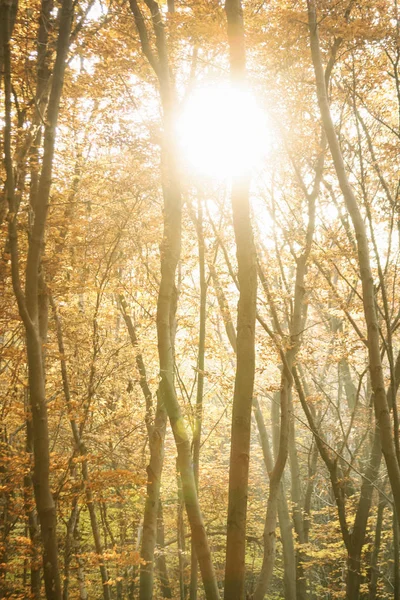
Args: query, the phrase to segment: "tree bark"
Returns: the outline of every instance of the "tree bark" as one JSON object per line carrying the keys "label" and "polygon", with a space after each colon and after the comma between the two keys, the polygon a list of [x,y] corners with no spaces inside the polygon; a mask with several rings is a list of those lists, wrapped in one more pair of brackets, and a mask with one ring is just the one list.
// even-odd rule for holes
{"label": "tree bark", "polygon": [[[232,210],[238,268],[239,297],[237,319],[236,358],[236,369],[232,413],[231,439],[226,554],[224,597],[230,600],[241,600],[244,595],[247,506],[252,404],[255,372],[255,335],[257,284],[256,254],[250,217],[249,194],[250,177],[248,173],[233,177],[232,186]],[[241,0],[227,0],[225,5],[230,56],[230,68],[232,85],[244,85],[246,73],[243,17]],[[235,128],[235,122],[231,122],[231,128]],[[238,114],[235,119],[241,119],[242,115]]]}
{"label": "tree bark", "polygon": [[159,498],[161,482],[161,478],[164,456],[164,442],[166,423],[166,412],[164,406],[158,399],[154,424],[149,438],[150,454],[150,460],[147,470],[147,491],[143,521],[143,532],[141,550],[141,558],[146,562],[140,566],[140,587],[139,596],[140,600],[147,600],[152,597],[154,581],[154,553],[156,545],[157,535],[157,523],[160,499]]}
{"label": "tree bark", "polygon": [[393,522],[393,541],[394,561],[393,568],[394,590],[394,600],[400,600],[400,572],[399,539],[399,524],[397,516],[396,510],[394,507]]}
{"label": "tree bark", "polygon": [[[31,543],[30,572],[30,591],[32,600],[39,600],[41,593],[41,573],[39,557],[40,555],[40,533],[37,516],[34,504],[32,477],[29,471],[24,477],[24,508],[28,523],[29,536]],[[31,457],[33,449],[33,439],[32,424],[29,416],[26,422],[26,451]]]}

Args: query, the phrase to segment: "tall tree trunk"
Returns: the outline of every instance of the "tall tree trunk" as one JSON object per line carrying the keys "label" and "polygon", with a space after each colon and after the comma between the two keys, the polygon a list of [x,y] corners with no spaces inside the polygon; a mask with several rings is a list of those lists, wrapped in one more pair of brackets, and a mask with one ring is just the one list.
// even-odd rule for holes
{"label": "tall tree trunk", "polygon": [[160,361],[160,393],[167,410],[178,452],[178,462],[182,483],[182,490],[196,553],[199,564],[207,599],[217,599],[219,595],[216,578],[211,559],[211,555],[198,500],[192,462],[190,443],[176,395],[173,378],[174,367],[170,334],[170,314],[176,293],[174,279],[179,253],[176,245],[180,243],[180,211],[168,192],[165,197],[165,218],[163,247],[161,251],[162,273],[157,313],[158,344]]}
{"label": "tall tree trunk", "polygon": [[289,403],[288,396],[291,384],[290,373],[282,375],[280,398],[281,416],[280,437],[278,451],[276,455],[274,467],[270,474],[270,482],[267,505],[267,509],[263,533],[264,547],[263,561],[258,582],[253,596],[254,600],[263,600],[266,593],[272,576],[275,559],[276,541],[276,533],[278,502],[278,497],[281,484],[281,479],[286,462],[288,447],[289,413]]}
{"label": "tall tree trunk", "polygon": [[[277,505],[278,517],[280,522],[285,566],[285,593],[288,598],[296,598],[296,592],[295,586],[296,576],[294,546],[291,521],[282,482],[280,482],[278,493],[279,495]],[[218,302],[223,319],[227,335],[233,350],[236,354],[237,343],[236,332],[232,320],[228,304],[223,290],[214,267],[210,264],[210,273],[213,280]],[[272,454],[268,452],[267,435],[261,412],[259,408],[257,399],[253,398],[253,402],[254,412],[259,433],[266,466],[269,474],[273,469],[273,461]],[[279,394],[272,408],[272,413],[276,416],[273,419],[273,437],[275,450],[277,455],[279,448]],[[310,227],[313,228],[313,219],[311,219]],[[276,526],[276,514],[275,516],[275,528]]]}
{"label": "tall tree trunk", "polygon": [[[224,597],[230,600],[241,600],[244,595],[247,506],[252,404],[255,372],[255,335],[257,284],[256,254],[250,217],[249,194],[250,177],[247,172],[232,178],[232,210],[238,266],[239,298],[237,315],[236,368],[232,415],[227,531]],[[243,14],[240,0],[227,0],[225,6],[230,56],[230,68],[232,85],[244,85],[246,76]],[[243,116],[239,114],[234,117],[239,121]],[[231,122],[231,128],[235,129],[237,123]]]}
{"label": "tall tree trunk", "polygon": [[24,293],[21,286],[18,250],[18,231],[17,227],[18,209],[16,205],[14,177],[11,148],[11,131],[12,127],[11,92],[10,14],[1,22],[3,43],[5,118],[4,149],[7,180],[6,189],[10,215],[9,224],[9,234],[13,288],[16,297],[21,318],[25,326],[27,349],[29,392],[32,417],[34,462],[33,475],[35,500],[40,523],[43,548],[43,562],[46,596],[48,600],[61,600],[61,588],[58,563],[58,552],[56,526],[56,509],[50,486],[49,475],[50,460],[49,449],[49,440],[42,344],[39,328],[39,274],[50,193],[56,130],[73,14],[73,0],[63,0],[57,44],[57,50],[49,101],[45,122],[42,165],[38,186],[37,202],[34,207],[34,221],[29,242]]}
{"label": "tall tree trunk", "polygon": [[[192,444],[193,448],[193,464],[197,492],[199,487],[200,450],[203,409],[204,377],[205,359],[206,323],[207,287],[205,272],[205,250],[203,226],[203,213],[201,199],[198,200],[198,213],[195,219],[198,241],[199,269],[200,291],[199,326],[198,359],[197,357],[197,386],[195,418]],[[191,543],[191,566],[190,589],[190,600],[197,600],[198,576],[197,558],[193,541]]]}
{"label": "tall tree trunk", "polygon": [[1,483],[0,500],[0,597],[8,598],[9,592],[7,580],[8,565],[9,561],[11,520],[10,509],[10,502],[11,496],[8,483],[8,478],[10,458],[8,438],[6,428],[1,427],[0,432],[0,479]]}

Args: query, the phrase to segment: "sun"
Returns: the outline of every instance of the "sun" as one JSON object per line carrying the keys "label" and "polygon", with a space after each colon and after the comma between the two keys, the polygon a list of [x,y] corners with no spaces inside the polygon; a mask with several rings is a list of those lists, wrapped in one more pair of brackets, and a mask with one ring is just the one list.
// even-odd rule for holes
{"label": "sun", "polygon": [[266,113],[260,107],[251,91],[228,83],[208,85],[196,88],[185,101],[178,122],[178,139],[183,162],[186,167],[200,176],[224,178],[249,172],[261,163],[270,149],[270,130]]}

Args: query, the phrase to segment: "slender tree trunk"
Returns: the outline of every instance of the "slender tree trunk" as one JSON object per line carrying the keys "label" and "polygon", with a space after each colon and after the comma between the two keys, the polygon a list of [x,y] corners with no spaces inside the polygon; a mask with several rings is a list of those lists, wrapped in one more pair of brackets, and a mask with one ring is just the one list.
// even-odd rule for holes
{"label": "slender tree trunk", "polygon": [[[229,487],[224,597],[228,600],[241,600],[244,595],[247,508],[252,404],[255,372],[255,336],[257,281],[256,254],[250,217],[249,194],[250,177],[247,172],[232,178],[232,210],[238,266],[239,295],[237,323],[236,355],[237,359],[232,412],[231,445],[229,475]],[[230,68],[232,85],[244,84],[246,76],[243,14],[240,0],[227,0],[225,5],[230,56]],[[234,119],[241,119],[243,115],[237,114]],[[231,127],[235,129],[236,123],[232,122]]]}
{"label": "slender tree trunk", "polygon": [[73,554],[74,546],[74,534],[77,524],[79,512],[77,497],[74,497],[69,519],[67,525],[66,535],[64,545],[64,561],[63,584],[63,589],[62,600],[68,600],[69,596],[70,578],[70,566]]}
{"label": "slender tree trunk", "polygon": [[157,523],[159,508],[159,498],[161,482],[161,478],[164,456],[164,442],[166,423],[166,411],[158,397],[155,419],[149,438],[150,454],[150,460],[147,469],[147,491],[143,521],[143,532],[141,550],[141,558],[146,562],[140,566],[140,586],[139,596],[140,600],[147,600],[152,598],[154,581],[154,553],[156,545],[157,535]]}
{"label": "slender tree trunk", "polygon": [[[128,588],[128,600],[134,600],[135,596],[135,591],[137,587],[136,583],[138,578],[137,575],[137,571],[138,571],[136,563],[130,568],[130,580]],[[141,520],[137,526],[136,546],[135,547],[136,551],[140,551],[142,540],[143,524]]]}
{"label": "slender tree trunk", "polygon": [[[294,548],[294,544],[291,521],[282,482],[280,482],[278,493],[278,497],[277,508],[282,540],[285,570],[284,587],[285,585],[285,597],[290,598],[296,598],[296,564]],[[227,335],[233,350],[236,352],[236,332],[234,327],[225,295],[214,267],[210,264],[210,271],[213,281],[219,306],[223,319]],[[273,469],[273,460],[272,455],[268,449],[267,433],[257,399],[253,398],[253,404],[254,412],[262,446],[265,463],[269,474]],[[279,393],[272,406],[273,424],[273,437],[275,452],[278,453],[279,447]],[[312,236],[313,224],[313,202],[311,202],[311,208],[309,228],[309,240],[308,247],[310,247],[310,240]],[[312,488],[311,485],[308,489],[309,493],[305,504],[309,506],[311,497],[310,493]],[[274,521],[272,522],[276,524],[276,516]],[[271,554],[272,559],[275,554]]]}
{"label": "slender tree trunk", "polygon": [[[97,553],[99,560],[99,568],[102,582],[103,594],[104,600],[111,600],[111,593],[108,572],[105,562],[103,546],[100,533],[93,496],[90,483],[87,460],[82,461],[82,474],[84,482],[86,502],[89,514],[96,555]],[[81,442],[81,447],[86,452],[82,443]]]}
{"label": "slender tree trunk", "polygon": [[400,567],[399,544],[399,524],[396,510],[394,507],[393,522],[393,543],[394,561],[393,568],[394,590],[394,600],[400,600]]}
{"label": "slender tree trunk", "polygon": [[[293,535],[293,529],[283,483],[281,480],[278,498],[278,517],[283,551],[284,571],[284,584],[285,600],[296,600],[296,562]],[[269,447],[268,436],[263,416],[256,397],[253,401],[253,407],[259,433],[261,446],[265,465],[269,474],[273,469],[274,464],[271,451]]]}
{"label": "slender tree trunk", "polygon": [[370,564],[371,568],[369,588],[369,593],[368,600],[376,600],[377,591],[378,573],[378,559],[381,542],[383,520],[383,516],[386,502],[382,500],[379,501],[378,508],[377,517],[375,529],[375,534],[373,550],[371,556],[371,560]]}
{"label": "slender tree trunk", "polygon": [[[199,198],[198,207],[198,215],[195,221],[198,240],[199,268],[200,291],[199,328],[198,358],[197,361],[197,387],[196,402],[195,419],[192,444],[193,446],[193,465],[197,492],[199,487],[200,450],[203,408],[204,379],[205,357],[206,321],[207,287],[205,272],[205,250],[203,226],[203,214],[201,200]],[[190,590],[190,600],[197,600],[198,576],[197,558],[193,541],[191,541],[191,567]]]}
{"label": "slender tree trunk", "polygon": [[56,509],[50,487],[49,476],[49,439],[48,434],[47,411],[45,401],[45,392],[42,372],[41,339],[36,333],[30,332],[27,335],[27,344],[29,371],[29,383],[32,411],[34,450],[34,469],[33,476],[36,504],[40,522],[43,547],[43,564],[45,576],[46,596],[49,600],[58,600],[61,596],[61,591],[58,564],[58,549],[56,531]]}
{"label": "slender tree trunk", "polygon": [[186,564],[186,559],[185,554],[186,548],[185,537],[184,514],[184,508],[182,488],[179,471],[177,469],[177,523],[176,521],[177,529],[178,562],[179,568],[179,580],[180,600],[185,600],[186,596],[185,570]]}
{"label": "slender tree trunk", "polygon": [[29,151],[29,167],[30,173],[29,196],[29,203],[33,211],[34,211],[38,201],[40,170],[40,149],[43,139],[43,129],[42,125],[48,102],[50,89],[49,84],[51,73],[50,63],[51,52],[48,45],[53,26],[52,12],[54,8],[54,0],[42,0],[37,40],[37,59],[36,63],[37,67],[35,97],[35,110],[32,117],[32,125],[36,128]]}
{"label": "slender tree trunk", "polygon": [[0,498],[0,597],[4,598],[8,597],[9,593],[7,579],[8,565],[9,561],[10,539],[11,520],[10,509],[10,501],[11,497],[8,479],[10,459],[11,458],[6,427],[0,427],[0,479],[1,483]]}
{"label": "slender tree trunk", "polygon": [[302,550],[302,545],[306,543],[304,524],[304,516],[303,514],[304,502],[301,484],[301,476],[296,447],[295,429],[294,420],[290,423],[289,442],[289,457],[291,477],[291,491],[293,506],[293,521],[297,537],[296,564],[296,578],[297,600],[307,600],[307,584],[306,573],[302,563],[305,559],[305,554]]}
{"label": "slender tree trunk", "polygon": [[[178,453],[178,463],[182,481],[182,488],[186,509],[205,590],[207,599],[215,599],[219,598],[217,582],[211,559],[211,555],[204,524],[199,504],[192,462],[190,442],[177,398],[174,383],[174,370],[173,347],[171,336],[171,314],[175,314],[176,296],[175,275],[180,254],[181,238],[181,197],[175,162],[172,156],[164,153],[165,166],[162,170],[169,174],[169,180],[164,183],[164,230],[161,254],[161,278],[157,309],[157,320],[158,346],[160,366],[160,390],[161,398],[166,408],[172,429]],[[170,132],[169,139],[172,135],[170,126],[166,129]]]}
{"label": "slender tree trunk", "polygon": [[207,599],[215,599],[219,598],[217,582],[211,559],[211,555],[197,494],[192,462],[190,442],[177,398],[173,379],[174,367],[170,327],[170,315],[173,310],[176,295],[175,280],[175,274],[180,253],[181,227],[181,203],[180,194],[176,182],[170,187],[164,186],[164,234],[161,252],[161,279],[157,310],[158,345],[160,365],[160,394],[168,414],[177,448],[179,469],[181,475],[183,495],[196,553],[199,564]]}
{"label": "slender tree trunk", "polygon": [[83,560],[80,556],[81,550],[80,544],[79,521],[79,515],[75,525],[74,534],[74,551],[76,559],[77,565],[77,574],[79,594],[79,600],[88,600],[88,594],[86,586],[85,577],[85,572]]}
{"label": "slender tree trunk", "polygon": [[156,559],[156,566],[160,581],[161,597],[169,599],[172,598],[172,592],[170,584],[165,552],[164,546],[165,542],[164,533],[164,528],[163,509],[161,499],[158,506],[157,535],[158,555]]}
{"label": "slender tree trunk", "polygon": [[[27,517],[29,536],[31,543],[30,572],[30,591],[32,600],[39,600],[41,595],[41,573],[39,555],[40,557],[40,534],[36,512],[34,504],[33,491],[33,487],[31,473],[28,472],[24,477],[24,509]],[[30,457],[33,449],[33,442],[32,423],[28,417],[26,424],[26,451]]]}
{"label": "slender tree trunk", "polygon": [[282,374],[281,390],[280,395],[281,419],[280,436],[278,452],[276,456],[274,468],[270,474],[270,484],[268,496],[266,516],[263,535],[264,547],[263,561],[258,582],[253,596],[254,600],[263,600],[266,593],[272,576],[275,560],[278,499],[281,479],[286,461],[288,449],[289,418],[289,403],[288,396],[291,384],[290,373]]}

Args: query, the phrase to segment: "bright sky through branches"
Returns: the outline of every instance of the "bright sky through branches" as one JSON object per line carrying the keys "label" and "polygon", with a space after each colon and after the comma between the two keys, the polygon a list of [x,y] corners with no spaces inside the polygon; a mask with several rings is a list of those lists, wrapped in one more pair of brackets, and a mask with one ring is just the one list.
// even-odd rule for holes
{"label": "bright sky through branches", "polygon": [[254,95],[248,90],[226,83],[210,85],[195,89],[189,96],[184,105],[178,124],[179,144],[186,166],[200,176],[223,178],[248,171],[260,165],[265,157],[271,145],[271,133],[266,113],[260,108]]}

